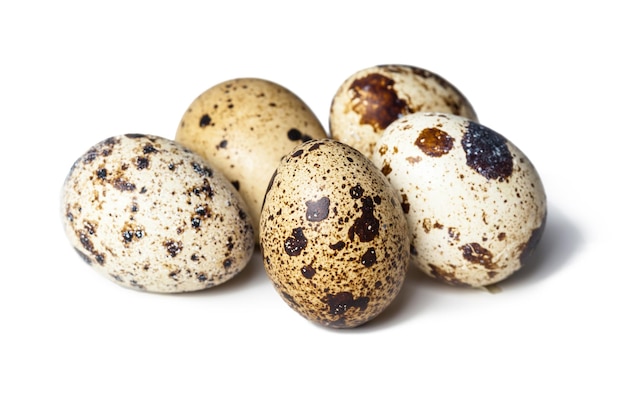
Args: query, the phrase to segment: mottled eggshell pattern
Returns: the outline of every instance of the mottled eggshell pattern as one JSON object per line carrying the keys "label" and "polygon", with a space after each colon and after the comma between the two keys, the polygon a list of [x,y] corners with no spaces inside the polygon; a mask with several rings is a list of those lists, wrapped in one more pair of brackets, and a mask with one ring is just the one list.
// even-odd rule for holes
{"label": "mottled eggshell pattern", "polygon": [[228,180],[199,156],[174,141],[151,135],[128,134],[109,138],[92,147],[74,163],[63,184],[61,205],[65,232],[76,251],[88,264],[121,286],[149,292],[174,293],[201,290],[220,284],[232,278],[245,267],[252,255],[255,246],[252,226],[247,206]]}
{"label": "mottled eggshell pattern", "polygon": [[321,325],[336,328],[351,328],[369,321],[383,311],[395,298],[402,286],[409,263],[409,235],[399,196],[376,167],[358,151],[335,140],[321,139],[310,141],[295,148],[279,165],[269,185],[261,215],[260,246],[263,252],[264,266],[278,293],[289,306],[306,318]]}
{"label": "mottled eggshell pattern", "polygon": [[224,174],[237,188],[250,208],[255,230],[255,239],[258,243],[258,222],[266,187],[280,159],[298,145],[313,138],[322,138],[327,136],[323,126],[305,102],[285,87],[267,80],[255,78],[237,78],[217,84],[204,92],[191,103],[180,122],[175,139],[201,155]]}
{"label": "mottled eggshell pattern", "polygon": [[539,242],[545,225],[547,208],[545,191],[537,171],[522,151],[500,134],[468,118],[442,113],[416,113],[404,117],[391,124],[378,141],[372,160],[400,194],[411,232],[411,256],[415,265],[429,275],[450,284],[475,287],[483,287],[503,280],[522,267]]}
{"label": "mottled eggshell pattern", "polygon": [[438,74],[411,65],[379,65],[357,71],[342,83],[333,98],[330,110],[330,137],[353,146],[371,159],[376,141],[388,125],[402,116],[416,112],[442,112],[460,115],[478,121],[475,111],[469,101],[460,90]]}

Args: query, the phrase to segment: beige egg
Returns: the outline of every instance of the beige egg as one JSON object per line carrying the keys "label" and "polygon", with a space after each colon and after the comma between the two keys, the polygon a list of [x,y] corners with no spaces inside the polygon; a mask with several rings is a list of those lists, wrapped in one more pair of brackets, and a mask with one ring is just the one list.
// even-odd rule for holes
{"label": "beige egg", "polygon": [[537,247],[545,226],[547,210],[546,194],[538,172],[526,155],[510,141],[491,129],[464,117],[441,113],[413,113],[392,123],[378,140],[372,160],[400,194],[411,232],[411,254],[413,263],[428,275],[450,284],[477,287],[483,287],[506,279],[523,266]]}
{"label": "beige egg", "polygon": [[201,290],[226,282],[243,269],[250,260],[255,246],[252,225],[246,204],[228,180],[198,155],[171,140],[149,135],[128,134],[112,137],[93,146],[74,163],[63,184],[61,202],[62,216],[65,232],[78,254],[96,270],[121,286],[150,292],[173,293]]}
{"label": "beige egg", "polygon": [[409,262],[409,233],[399,197],[379,170],[359,152],[345,144],[329,139],[311,140],[295,148],[279,165],[268,188],[261,214],[260,241],[265,268],[277,291],[286,303],[305,318],[321,325],[336,328],[350,328],[364,324],[380,314],[396,297],[404,281]]}
{"label": "beige egg", "polygon": [[174,139],[200,154],[233,183],[249,206],[255,230],[255,239],[258,243],[258,222],[266,187],[280,159],[298,145],[313,138],[327,137],[324,127],[305,102],[288,89],[271,81],[255,78],[240,78],[223,82],[206,90],[193,101],[183,116]]}
{"label": "beige egg", "polygon": [[342,83],[333,98],[330,110],[330,137],[353,146],[371,159],[376,141],[388,125],[402,116],[416,112],[443,112],[460,115],[478,121],[475,111],[467,98],[451,83],[437,74],[418,67],[407,65],[379,65],[357,71]]}

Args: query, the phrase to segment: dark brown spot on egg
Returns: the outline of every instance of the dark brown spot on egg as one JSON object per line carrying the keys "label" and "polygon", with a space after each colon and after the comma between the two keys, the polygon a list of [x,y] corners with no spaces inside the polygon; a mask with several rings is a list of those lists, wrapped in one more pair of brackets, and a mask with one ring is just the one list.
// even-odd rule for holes
{"label": "dark brown spot on egg", "polygon": [[212,199],[214,192],[208,180],[204,179],[202,184],[196,186],[192,188],[191,193],[199,197],[204,196],[205,198]]}
{"label": "dark brown spot on egg", "polygon": [[219,149],[223,149],[227,148],[228,144],[228,141],[224,139],[225,140],[221,140],[217,147]]}
{"label": "dark brown spot on egg", "polygon": [[338,251],[343,249],[346,245],[347,244],[343,241],[339,241],[337,242],[329,245],[330,248]]}
{"label": "dark brown spot on egg", "polygon": [[137,157],[136,162],[136,166],[138,170],[149,168],[149,159],[146,157]]}
{"label": "dark brown spot on egg", "polygon": [[104,180],[106,179],[107,175],[107,169],[105,168],[101,168],[96,171],[97,178]]}
{"label": "dark brown spot on egg", "polygon": [[408,214],[410,210],[410,204],[408,201],[408,197],[406,194],[402,194],[401,196],[402,200],[401,205],[402,209],[405,214]]}
{"label": "dark brown spot on egg", "polygon": [[176,256],[181,252],[183,247],[182,242],[179,241],[167,240],[163,242],[163,245],[166,250],[168,254],[172,258]]}
{"label": "dark brown spot on egg", "polygon": [[437,128],[426,128],[421,131],[414,143],[423,152],[427,155],[433,157],[440,157],[448,153],[452,148],[455,140],[446,132]]}
{"label": "dark brown spot on egg", "polygon": [[[75,232],[83,248],[92,255],[98,264],[103,265],[105,262],[105,256],[96,250],[89,236],[93,234],[89,227],[85,227],[85,231],[82,230],[78,230]],[[91,264],[91,260],[87,263]]]}
{"label": "dark brown spot on egg", "polygon": [[315,269],[311,266],[310,265],[306,265],[301,268],[301,272],[304,277],[308,279],[311,279],[316,273]]}
{"label": "dark brown spot on egg", "polygon": [[115,178],[112,182],[113,187],[121,191],[135,191],[136,187],[136,185],[121,177],[117,177],[119,178]]}
{"label": "dark brown spot on egg", "polygon": [[458,279],[453,271],[447,271],[433,264],[428,264],[430,271],[431,276],[440,281],[454,286],[463,287],[470,287],[472,286]]}
{"label": "dark brown spot on egg", "polygon": [[306,214],[306,218],[308,221],[317,222],[324,220],[328,217],[329,211],[329,207],[330,201],[328,197],[323,197],[318,200],[312,200],[305,203],[307,207]]}
{"label": "dark brown spot on egg", "polygon": [[509,177],[513,171],[513,158],[507,146],[507,141],[504,137],[492,130],[475,122],[468,122],[466,131],[461,141],[464,150],[466,154],[466,164],[483,176],[488,179],[496,179],[502,181]]}
{"label": "dark brown spot on egg", "polygon": [[351,187],[350,192],[350,194],[353,199],[357,199],[362,197],[364,191],[360,184],[355,185],[357,186]]}
{"label": "dark brown spot on egg", "polygon": [[454,227],[449,227],[448,230],[448,236],[453,240],[458,241],[460,237],[460,233],[458,229]]}
{"label": "dark brown spot on egg", "polygon": [[310,146],[309,151],[313,151],[318,149],[322,146],[322,142],[318,142],[320,141],[317,142]]}
{"label": "dark brown spot on egg", "polygon": [[399,98],[394,87],[395,81],[380,74],[373,73],[354,80],[349,89],[354,95],[352,102],[352,110],[360,116],[360,123],[370,125],[376,131],[382,131],[390,124],[404,114],[407,114],[411,112],[405,100]]}
{"label": "dark brown spot on egg", "polygon": [[210,208],[206,205],[201,205],[194,208],[194,213],[191,218],[191,227],[198,229],[202,224],[202,220],[210,218]]}
{"label": "dark brown spot on egg", "polygon": [[374,204],[371,197],[366,197],[361,199],[362,204],[361,211],[361,216],[355,220],[353,224],[348,231],[350,240],[354,240],[355,233],[359,238],[361,242],[368,242],[373,240],[379,234],[379,221],[374,214]]}
{"label": "dark brown spot on egg", "polygon": [[291,154],[291,156],[295,158],[296,157],[298,157],[302,155],[304,151],[303,149],[300,149]]}
{"label": "dark brown spot on egg", "polygon": [[295,128],[292,128],[288,130],[287,135],[288,139],[294,141],[301,140],[303,139],[303,135],[301,131]]}
{"label": "dark brown spot on egg", "polygon": [[382,168],[381,167],[381,172],[386,176],[390,174],[392,171],[392,169],[390,165],[389,166],[389,162],[385,161]]}
{"label": "dark brown spot on egg", "polygon": [[123,240],[126,245],[132,242],[136,239],[141,239],[144,235],[144,230],[137,226],[129,224],[125,224],[121,234]]}
{"label": "dark brown spot on egg", "polygon": [[159,150],[155,148],[154,145],[150,144],[146,144],[143,148],[143,153],[146,154],[157,153],[158,151]]}
{"label": "dark brown spot on egg", "polygon": [[327,303],[329,307],[331,315],[341,315],[345,314],[347,310],[354,307],[359,309],[362,311],[366,309],[368,305],[369,301],[369,297],[361,297],[354,299],[353,293],[347,292],[342,292],[335,294],[329,294],[327,297]]}
{"label": "dark brown spot on egg", "polygon": [[525,265],[528,260],[534,252],[535,249],[539,243],[543,234],[545,228],[546,222],[546,216],[544,216],[541,225],[537,228],[533,230],[529,239],[523,246],[519,257],[521,266]]}
{"label": "dark brown spot on egg", "polygon": [[140,284],[135,280],[130,280],[129,283],[132,287],[138,290],[145,291],[146,289],[144,285]]}
{"label": "dark brown spot on egg", "polygon": [[295,256],[299,255],[306,246],[308,242],[305,236],[302,228],[296,228],[292,230],[292,236],[287,238],[284,244],[285,252],[290,256]]}
{"label": "dark brown spot on egg", "polygon": [[198,174],[203,177],[209,177],[209,178],[213,176],[213,171],[208,167],[202,164],[198,163],[194,161],[194,162],[191,163],[194,171]]}
{"label": "dark brown spot on egg", "polygon": [[367,251],[362,255],[361,260],[361,264],[365,266],[366,267],[370,267],[376,263],[377,261],[376,253],[374,248],[372,247],[371,247],[367,249]]}
{"label": "dark brown spot on egg", "polygon": [[487,269],[493,269],[497,268],[497,265],[493,263],[493,256],[491,252],[476,242],[472,243],[466,244],[460,247],[464,259],[468,260],[470,262],[482,265]]}
{"label": "dark brown spot on egg", "polygon": [[287,303],[293,306],[298,306],[298,303],[296,303],[294,298],[288,293],[284,291],[281,291],[281,294]]}
{"label": "dark brown spot on egg", "polygon": [[199,124],[200,127],[203,128],[211,124],[211,117],[207,114],[203,114],[200,119]]}

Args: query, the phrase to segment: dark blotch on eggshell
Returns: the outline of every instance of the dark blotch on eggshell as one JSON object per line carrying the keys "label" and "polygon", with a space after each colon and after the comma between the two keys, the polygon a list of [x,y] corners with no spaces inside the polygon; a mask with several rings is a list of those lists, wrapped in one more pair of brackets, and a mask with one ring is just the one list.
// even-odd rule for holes
{"label": "dark blotch on eggshell", "polygon": [[399,98],[397,93],[394,88],[395,81],[383,75],[375,73],[371,73],[363,77],[355,79],[349,89],[354,93],[353,110],[360,115],[360,123],[370,125],[376,131],[382,131],[390,124],[404,114],[410,113],[410,109],[405,100]]}
{"label": "dark blotch on eggshell", "polygon": [[367,251],[362,255],[361,260],[361,264],[367,267],[370,267],[375,264],[377,260],[376,255],[375,248],[371,247],[367,249]]}
{"label": "dark blotch on eggshell", "polygon": [[307,201],[306,204],[307,207],[306,212],[306,219],[309,221],[317,222],[325,220],[328,217],[330,201],[328,197],[323,197],[318,200],[314,201]]}
{"label": "dark blotch on eggshell", "polygon": [[293,256],[301,255],[300,254],[307,244],[307,240],[305,236],[302,228],[297,228],[292,230],[292,236],[287,238],[284,245],[285,251],[288,255]]}
{"label": "dark blotch on eggshell", "polygon": [[507,178],[512,174],[513,168],[513,158],[507,146],[507,140],[502,136],[496,132],[480,124],[468,120],[467,130],[461,141],[467,160],[467,165],[483,176],[488,179],[497,179],[501,181]]}
{"label": "dark blotch on eggshell", "polygon": [[354,240],[355,233],[359,238],[361,242],[368,242],[373,240],[379,234],[379,221],[374,214],[374,203],[372,198],[368,196],[369,197],[362,198],[361,216],[355,220],[353,226],[351,226],[348,233],[351,240]]}
{"label": "dark blotch on eggshell", "polygon": [[454,138],[444,131],[436,128],[427,128],[422,130],[415,142],[415,145],[421,149],[426,155],[433,157],[440,157],[448,153],[452,148],[454,144]]}
{"label": "dark blotch on eggshell", "polygon": [[353,308],[357,308],[361,310],[365,310],[369,302],[369,297],[359,297],[355,299],[352,293],[346,292],[341,292],[337,294],[329,294],[327,297],[327,303],[329,307],[331,314],[336,315],[341,315],[345,313],[348,309]]}

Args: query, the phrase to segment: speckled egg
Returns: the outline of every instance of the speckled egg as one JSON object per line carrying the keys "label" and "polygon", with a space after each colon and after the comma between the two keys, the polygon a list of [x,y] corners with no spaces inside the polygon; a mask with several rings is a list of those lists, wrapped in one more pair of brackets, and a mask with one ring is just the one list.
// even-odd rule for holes
{"label": "speckled egg", "polygon": [[332,139],[319,139],[297,146],[279,165],[268,187],[260,223],[260,244],[263,254],[265,268],[278,293],[289,306],[306,318],[321,325],[336,328],[351,328],[366,323],[384,310],[396,297],[404,281],[409,262],[409,235],[399,196],[381,173],[370,161],[353,148]]}
{"label": "speckled egg", "polygon": [[255,230],[255,239],[258,243],[258,222],[266,187],[280,159],[298,145],[313,138],[323,138],[327,135],[323,126],[305,102],[287,88],[267,80],[255,78],[239,78],[220,83],[206,90],[193,101],[183,116],[174,139],[200,154],[233,183],[249,206]]}
{"label": "speckled egg", "polygon": [[400,194],[411,232],[411,254],[413,263],[428,275],[450,284],[475,287],[481,287],[496,283],[508,277],[523,266],[538,244],[545,226],[547,210],[546,195],[539,174],[527,156],[515,145],[500,134],[485,126],[464,117],[442,113],[416,113],[406,116],[391,124],[378,141],[372,160]]}
{"label": "speckled egg", "polygon": [[73,164],[62,188],[62,217],[66,234],[78,254],[95,269],[121,286],[149,292],[174,293],[201,290],[226,282],[243,269],[251,258],[255,245],[252,225],[246,204],[229,181],[199,156],[174,141],[151,135],[128,134],[109,138],[93,146]]}
{"label": "speckled egg", "polygon": [[371,159],[376,141],[388,125],[402,116],[416,112],[442,112],[460,115],[478,121],[475,111],[467,98],[455,86],[439,75],[418,67],[407,65],[379,65],[357,71],[342,83],[333,98],[330,110],[330,137],[353,146]]}

